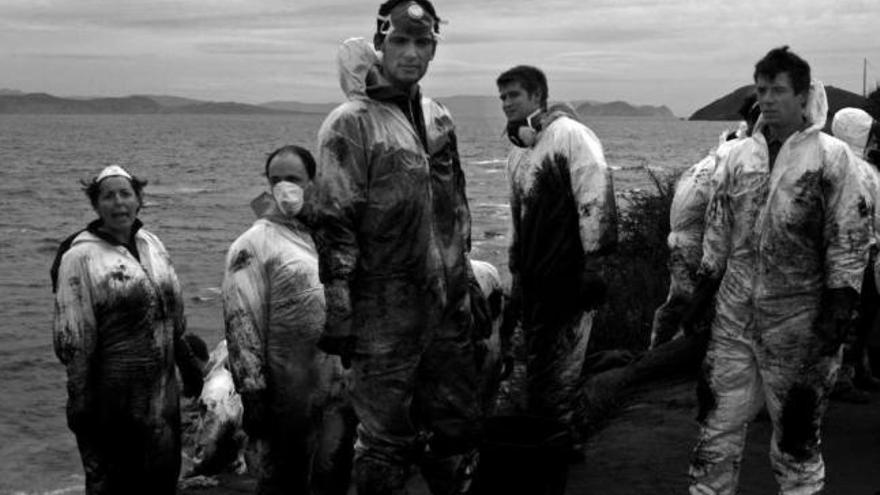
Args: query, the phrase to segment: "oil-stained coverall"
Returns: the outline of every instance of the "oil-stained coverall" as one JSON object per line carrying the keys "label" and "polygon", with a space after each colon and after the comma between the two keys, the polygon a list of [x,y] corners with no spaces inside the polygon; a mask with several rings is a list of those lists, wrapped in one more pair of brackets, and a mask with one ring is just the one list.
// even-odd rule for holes
{"label": "oil-stained coverall", "polygon": [[843,108],[836,113],[832,122],[832,133],[849,145],[861,172],[861,180],[872,215],[873,248],[871,260],[863,279],[858,330],[855,340],[844,351],[842,377],[865,379],[871,377],[873,371],[865,353],[866,347],[880,348],[880,331],[875,324],[880,304],[878,297],[880,280],[877,276],[880,265],[877,260],[877,251],[880,246],[880,216],[876,210],[880,201],[880,172],[875,164],[870,163],[863,158],[874,123],[873,119],[865,110],[854,108]]}
{"label": "oil-stained coverall", "polygon": [[678,332],[682,313],[691,301],[702,256],[702,244],[705,214],[712,190],[712,179],[718,163],[723,160],[730,148],[736,141],[724,141],[725,133],[718,147],[703,159],[686,170],[677,183],[670,210],[670,233],[667,240],[670,256],[668,264],[670,279],[667,299],[655,312],[652,328],[650,348],[655,347],[672,339]]}
{"label": "oil-stained coverall", "polygon": [[772,167],[761,118],[752,136],[737,143],[716,173],[717,184],[707,212],[701,271],[716,279],[722,277],[704,367],[705,380],[697,392],[701,403],[699,439],[691,457],[691,494],[735,494],[747,424],[764,403],[774,426],[769,455],[782,494],[814,494],[823,490],[825,470],[820,450],[820,427],[837,366],[837,342],[829,346],[818,332],[823,290],[850,288],[858,293],[868,254],[869,234],[867,207],[851,152],[844,143],[821,132],[826,120],[827,104],[822,83],[814,82],[809,91],[805,115],[808,126],[786,138]]}
{"label": "oil-stained coverall", "polygon": [[320,261],[320,272],[328,300],[326,337],[354,337],[352,397],[359,423],[355,462],[355,475],[359,493],[387,493],[404,488],[408,465],[418,463],[434,494],[453,491],[461,454],[469,452],[478,438],[477,420],[479,411],[468,284],[469,277],[470,217],[453,122],[447,109],[429,98],[398,93],[381,74],[372,49],[362,40],[349,40],[340,51],[340,77],[349,100],[332,111],[319,130],[314,221]]}
{"label": "oil-stained coverall", "polygon": [[597,303],[585,289],[585,274],[595,275],[601,272],[600,257],[613,250],[617,239],[616,206],[610,170],[606,164],[601,143],[592,131],[576,119],[570,109],[554,106],[540,118],[542,130],[531,148],[514,147],[509,154],[507,168],[511,191],[510,201],[513,225],[512,243],[509,250],[509,267],[513,278],[512,297],[514,306],[519,305],[527,350],[527,391],[531,413],[556,419],[570,426],[577,441],[579,423],[577,390]]}
{"label": "oil-stained coverall", "polygon": [[260,218],[230,246],[222,289],[230,370],[248,416],[248,409],[265,411],[261,427],[247,431],[250,441],[256,441],[260,459],[256,468],[259,479],[258,493],[347,493],[350,476],[354,421],[347,401],[343,371],[338,358],[319,351],[316,344],[325,323],[325,302],[323,288],[318,276],[317,253],[310,233],[298,220],[285,218],[273,200],[264,203],[268,210],[256,212]]}
{"label": "oil-stained coverall", "polygon": [[178,385],[175,372],[176,347],[182,348],[185,323],[180,286],[170,259],[162,243],[136,220],[131,250],[98,230],[99,220],[61,246],[53,330],[55,352],[67,369],[68,383],[67,417],[70,428],[76,435],[86,477],[86,494],[136,493],[151,494],[174,494],[180,467],[180,426]]}

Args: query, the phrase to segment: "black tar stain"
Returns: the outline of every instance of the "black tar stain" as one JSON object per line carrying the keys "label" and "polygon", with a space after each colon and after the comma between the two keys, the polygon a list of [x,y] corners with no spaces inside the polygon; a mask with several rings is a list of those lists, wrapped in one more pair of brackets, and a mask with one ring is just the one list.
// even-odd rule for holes
{"label": "black tar stain", "polygon": [[349,151],[345,138],[340,136],[329,139],[325,145],[325,147],[333,154],[334,160],[338,163],[343,163],[348,159]]}
{"label": "black tar stain", "polygon": [[241,270],[247,267],[253,257],[253,253],[247,250],[240,250],[233,260],[230,265],[230,271],[234,271],[233,272]]}
{"label": "black tar stain", "polygon": [[803,462],[814,456],[818,450],[818,397],[816,391],[811,387],[804,385],[795,385],[789,391],[784,401],[781,418],[782,434],[779,443],[780,451],[789,454],[798,462]]}

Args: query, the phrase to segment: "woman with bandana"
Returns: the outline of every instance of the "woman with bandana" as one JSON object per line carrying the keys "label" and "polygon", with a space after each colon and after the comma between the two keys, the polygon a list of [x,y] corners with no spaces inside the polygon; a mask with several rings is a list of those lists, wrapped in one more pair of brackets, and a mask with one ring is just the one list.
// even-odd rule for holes
{"label": "woman with bandana", "polygon": [[265,173],[272,192],[263,194],[251,203],[259,219],[231,245],[228,253],[222,290],[230,370],[244,406],[243,426],[259,458],[249,466],[259,479],[257,493],[346,493],[350,477],[353,437],[353,416],[343,399],[343,372],[339,358],[320,352],[316,344],[325,323],[324,287],[319,280],[317,255],[310,231],[302,222],[305,192],[309,189],[315,174],[315,160],[308,151],[298,146],[285,146],[273,152],[267,159]]}
{"label": "woman with bandana", "polygon": [[56,294],[53,335],[55,352],[66,368],[68,379],[67,421],[75,435],[86,474],[86,494],[175,494],[180,465],[180,428],[178,383],[175,374],[175,360],[180,364],[181,374],[194,393],[198,393],[201,375],[184,339],[185,323],[180,285],[168,254],[160,240],[144,228],[137,216],[143,204],[143,189],[146,184],[117,165],[111,165],[83,186],[99,218],[61,244],[52,272]]}

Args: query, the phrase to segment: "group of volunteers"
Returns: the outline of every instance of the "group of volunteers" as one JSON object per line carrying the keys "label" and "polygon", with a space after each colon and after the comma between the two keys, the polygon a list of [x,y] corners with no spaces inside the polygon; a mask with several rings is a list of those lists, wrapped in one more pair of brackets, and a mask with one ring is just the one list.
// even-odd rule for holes
{"label": "group of volunteers", "polygon": [[[481,342],[490,337],[499,303],[488,298],[471,252],[471,217],[453,119],[446,107],[421,94],[419,84],[436,52],[442,22],[429,0],[388,0],[380,6],[373,40],[349,39],[338,50],[339,75],[346,100],[327,116],[319,131],[315,157],[304,146],[288,145],[275,150],[264,163],[268,190],[250,204],[258,218],[228,249],[222,287],[228,365],[243,406],[243,427],[256,454],[248,467],[258,478],[257,493],[346,494],[352,478],[359,494],[404,494],[413,467],[418,467],[432,494],[464,494],[478,464],[484,408]],[[872,381],[862,358],[871,324],[864,310],[855,325],[861,300],[877,301],[872,261],[880,128],[865,112],[847,108],[834,121],[847,143],[823,133],[828,107],[822,85],[811,78],[808,64],[785,47],[772,50],[755,66],[756,99],[743,105],[744,127],[682,176],[672,208],[670,295],[655,317],[652,347],[682,331],[709,341],[699,389],[701,430],[690,468],[691,494],[735,494],[747,423],[765,404],[774,426],[770,457],[783,494],[818,494],[825,485],[819,427],[847,340],[863,381]],[[138,220],[146,182],[113,164],[83,185],[98,219],[62,243],[52,270],[55,297],[54,346],[68,376],[67,419],[81,453],[88,494],[174,494],[182,460],[178,370],[186,395],[198,394],[203,373],[187,335],[180,285],[165,246]],[[549,105],[547,77],[534,66],[515,66],[496,79],[512,149],[507,162],[512,224],[509,258],[511,282],[504,302],[500,352],[509,368],[513,327],[521,327],[526,359],[526,401],[529,414],[556,420],[570,429],[574,456],[580,448],[583,417],[578,386],[595,313],[606,297],[603,269],[617,242],[617,210],[611,174],[600,141],[567,104]]]}

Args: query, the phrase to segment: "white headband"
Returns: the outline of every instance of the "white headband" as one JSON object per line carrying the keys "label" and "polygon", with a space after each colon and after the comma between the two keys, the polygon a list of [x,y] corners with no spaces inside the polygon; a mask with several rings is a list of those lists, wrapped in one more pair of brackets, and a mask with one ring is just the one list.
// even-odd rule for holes
{"label": "white headband", "polygon": [[97,177],[95,181],[99,182],[106,178],[116,176],[120,176],[125,178],[131,181],[133,177],[119,165],[114,164],[106,167],[100,173]]}

